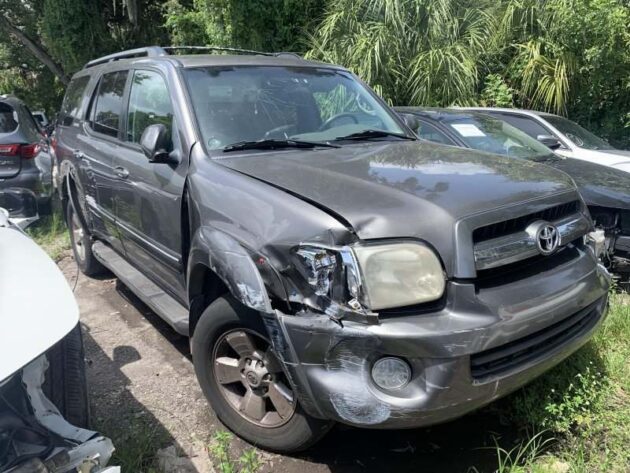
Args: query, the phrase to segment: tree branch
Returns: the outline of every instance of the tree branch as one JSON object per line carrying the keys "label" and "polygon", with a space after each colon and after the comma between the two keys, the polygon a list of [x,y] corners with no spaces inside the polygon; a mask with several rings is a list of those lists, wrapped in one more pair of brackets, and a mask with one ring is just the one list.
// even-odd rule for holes
{"label": "tree branch", "polygon": [[69,79],[59,64],[57,64],[44,48],[33,40],[4,16],[0,14],[0,28],[12,35],[25,47],[59,79],[66,87],[69,83]]}

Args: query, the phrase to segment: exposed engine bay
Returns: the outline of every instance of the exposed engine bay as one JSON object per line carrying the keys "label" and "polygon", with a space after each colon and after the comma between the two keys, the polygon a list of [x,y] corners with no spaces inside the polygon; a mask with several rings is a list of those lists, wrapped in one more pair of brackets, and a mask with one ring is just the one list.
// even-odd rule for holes
{"label": "exposed engine bay", "polygon": [[630,277],[630,211],[603,207],[597,207],[593,206],[589,208],[596,229],[604,230],[605,240],[604,248],[601,257],[604,264],[613,274],[618,281],[623,284],[628,284]]}
{"label": "exposed engine bay", "polygon": [[48,364],[47,355],[42,355],[0,383],[0,472],[21,473],[63,473],[67,472],[90,473],[98,472],[119,473],[119,467],[111,467],[103,469],[114,451],[111,441],[96,432],[74,426],[64,419],[57,408],[45,395],[42,389]]}

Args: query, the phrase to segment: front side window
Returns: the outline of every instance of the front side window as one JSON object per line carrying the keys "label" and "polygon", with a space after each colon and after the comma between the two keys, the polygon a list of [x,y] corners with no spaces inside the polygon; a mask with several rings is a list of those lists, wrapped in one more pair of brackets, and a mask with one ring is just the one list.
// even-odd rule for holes
{"label": "front side window", "polygon": [[117,72],[107,73],[102,76],[96,94],[92,119],[92,128],[96,131],[110,136],[117,137],[121,118],[125,85],[127,79],[128,71],[115,71]]}
{"label": "front side window", "polygon": [[549,115],[543,118],[556,128],[577,146],[581,148],[593,150],[613,150],[615,148],[605,141],[579,125],[578,124],[560,116]]}
{"label": "front side window", "polygon": [[405,133],[387,109],[362,85],[346,72],[326,68],[242,66],[238,67],[207,67],[186,69],[184,73],[201,133],[208,149],[219,149],[238,142],[276,139],[281,140],[291,139],[324,142],[367,130],[378,130],[400,134]]}
{"label": "front side window", "polygon": [[487,116],[471,116],[449,120],[447,126],[455,133],[471,148],[492,153],[522,158],[533,159],[550,156],[552,152],[538,141],[520,130],[503,121]]}
{"label": "front side window", "polygon": [[168,89],[162,76],[157,72],[145,70],[135,70],[132,81],[129,102],[127,129],[127,141],[139,143],[143,132],[149,126],[155,124],[162,124],[166,126],[171,137],[173,117],[173,110]]}
{"label": "front side window", "polygon": [[79,115],[82,103],[83,95],[91,77],[89,76],[82,76],[72,80],[67,88],[60,112],[60,119],[62,124],[66,125],[70,125],[75,118],[79,118]]}

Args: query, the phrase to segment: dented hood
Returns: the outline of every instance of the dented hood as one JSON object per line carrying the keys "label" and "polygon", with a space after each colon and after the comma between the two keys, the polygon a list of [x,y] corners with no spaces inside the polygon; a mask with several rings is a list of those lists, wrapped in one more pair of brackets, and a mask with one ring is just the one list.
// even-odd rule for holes
{"label": "dented hood", "polygon": [[13,374],[59,341],[77,325],[79,318],[78,308],[72,293],[63,275],[57,266],[40,247],[27,236],[0,216],[0,381]]}
{"label": "dented hood", "polygon": [[295,150],[246,154],[232,156],[227,153],[216,159],[220,164],[276,186],[327,210],[338,218],[350,224],[361,239],[419,236],[431,240],[445,239],[444,229],[452,228],[452,223],[462,217],[543,197],[547,195],[575,189],[572,180],[564,173],[536,163],[511,159],[476,151],[421,142],[372,142],[333,149]]}

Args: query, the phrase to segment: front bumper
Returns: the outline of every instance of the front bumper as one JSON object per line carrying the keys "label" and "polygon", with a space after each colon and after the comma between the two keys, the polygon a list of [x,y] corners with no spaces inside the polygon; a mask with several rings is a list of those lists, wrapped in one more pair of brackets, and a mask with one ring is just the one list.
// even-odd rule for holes
{"label": "front bumper", "polygon": [[[519,388],[561,361],[587,342],[605,317],[610,276],[603,267],[597,264],[590,250],[574,248],[578,256],[569,263],[541,269],[536,275],[494,285],[462,281],[449,283],[444,307],[436,311],[402,316],[381,317],[380,324],[369,326],[345,321],[343,327],[318,314],[284,315],[266,319],[274,345],[284,361],[302,406],[311,415],[361,427],[386,428],[408,428],[435,424],[463,415]],[[370,373],[373,362],[385,355],[405,358],[412,368],[412,378],[408,385],[396,391],[383,391],[373,383]],[[503,359],[502,354],[514,353],[520,347],[529,349],[517,359]],[[539,340],[541,335],[554,335],[531,349],[531,340]],[[482,364],[489,359],[491,365]]]}

